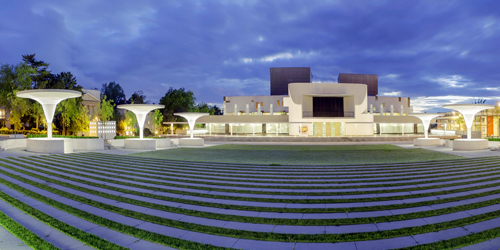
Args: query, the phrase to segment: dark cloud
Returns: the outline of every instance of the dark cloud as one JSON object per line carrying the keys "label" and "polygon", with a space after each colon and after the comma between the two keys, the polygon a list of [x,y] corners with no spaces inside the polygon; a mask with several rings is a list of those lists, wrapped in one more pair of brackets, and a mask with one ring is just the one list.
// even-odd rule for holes
{"label": "dark cloud", "polygon": [[355,1],[279,1],[275,0],[257,1],[139,1],[48,1],[8,1],[0,11],[0,63],[18,64],[22,54],[36,53],[38,59],[49,62],[54,72],[71,71],[85,88],[98,87],[104,82],[115,81],[123,86],[128,97],[136,90],[141,90],[155,103],[170,88],[184,87],[194,92],[198,100],[210,103],[221,103],[224,95],[269,95],[269,67],[304,66],[311,67],[315,82],[335,82],[339,73],[370,73],[379,75],[380,93],[395,94],[412,97],[414,104],[424,106],[423,101],[440,103],[465,101],[470,103],[471,98],[487,97],[492,103],[500,97],[499,78],[500,32],[499,1]]}

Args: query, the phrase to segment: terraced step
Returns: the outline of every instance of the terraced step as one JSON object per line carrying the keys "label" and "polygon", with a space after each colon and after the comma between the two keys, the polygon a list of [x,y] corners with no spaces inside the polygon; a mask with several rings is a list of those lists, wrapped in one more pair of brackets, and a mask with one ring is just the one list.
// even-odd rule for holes
{"label": "terraced step", "polygon": [[413,163],[352,166],[258,166],[172,161],[90,153],[64,155],[0,159],[0,190],[5,190],[5,197],[52,216],[57,220],[123,247],[166,249],[226,249],[389,249],[393,248],[442,249],[485,247],[495,243],[500,235],[500,166],[498,157]]}

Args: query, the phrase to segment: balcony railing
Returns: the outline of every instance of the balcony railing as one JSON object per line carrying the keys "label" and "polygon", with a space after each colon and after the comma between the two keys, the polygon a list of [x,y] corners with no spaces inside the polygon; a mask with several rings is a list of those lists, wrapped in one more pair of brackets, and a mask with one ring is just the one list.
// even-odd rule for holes
{"label": "balcony railing", "polygon": [[303,111],[303,117],[354,117],[354,112],[351,111],[347,112],[326,112],[308,111]]}

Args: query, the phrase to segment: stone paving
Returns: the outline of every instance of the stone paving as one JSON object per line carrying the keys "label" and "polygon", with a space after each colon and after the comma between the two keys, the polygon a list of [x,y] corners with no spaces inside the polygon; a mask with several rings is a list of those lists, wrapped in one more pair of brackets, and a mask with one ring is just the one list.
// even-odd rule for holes
{"label": "stone paving", "polygon": [[[484,158],[424,163],[354,166],[304,166],[300,168],[293,166],[257,166],[177,162],[92,153],[56,156],[30,156],[0,159],[0,177],[5,183],[27,189],[52,200],[49,205],[1,183],[0,191],[60,221],[111,242],[132,249],[176,249],[158,242],[143,240],[141,236],[122,233],[61,210],[53,205],[58,202],[123,225],[190,242],[233,249],[392,249],[439,243],[500,228],[500,203],[500,158]],[[9,216],[57,247],[68,249],[85,249],[85,244],[64,234],[59,237],[56,230],[1,200],[0,210],[10,211]],[[461,249],[488,249],[496,244],[499,240],[485,238],[483,242],[468,246],[457,246]],[[129,212],[130,216],[118,213],[111,209]],[[47,239],[47,233],[60,240]],[[267,237],[276,237],[282,240],[271,240]]]}

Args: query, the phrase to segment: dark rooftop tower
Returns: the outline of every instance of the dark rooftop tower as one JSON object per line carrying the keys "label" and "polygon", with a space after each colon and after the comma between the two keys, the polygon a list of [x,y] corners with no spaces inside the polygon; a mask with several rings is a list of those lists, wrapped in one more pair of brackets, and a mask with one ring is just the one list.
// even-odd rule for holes
{"label": "dark rooftop tower", "polygon": [[270,68],[270,73],[271,95],[288,95],[288,84],[297,82],[304,83],[310,83],[312,78],[311,71],[309,67],[286,67],[282,68]]}
{"label": "dark rooftop tower", "polygon": [[368,96],[374,96],[378,95],[378,75],[368,74],[350,74],[340,73],[338,79],[338,83],[353,83],[366,84],[367,88]]}

